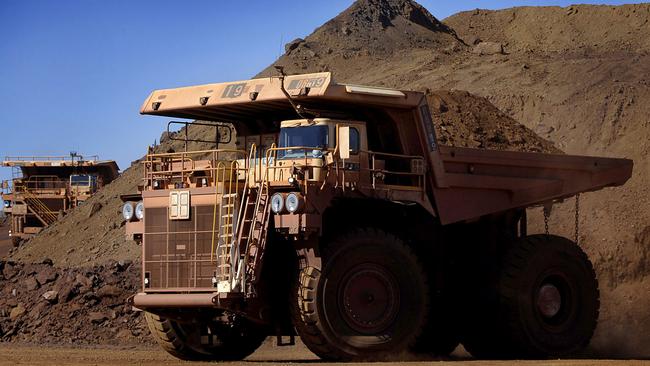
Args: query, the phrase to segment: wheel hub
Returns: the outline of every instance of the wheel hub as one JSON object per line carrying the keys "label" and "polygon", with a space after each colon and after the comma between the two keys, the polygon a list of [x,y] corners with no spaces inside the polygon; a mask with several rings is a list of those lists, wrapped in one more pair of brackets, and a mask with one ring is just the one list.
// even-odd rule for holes
{"label": "wheel hub", "polygon": [[393,321],[399,309],[399,288],[396,281],[391,274],[379,266],[371,265],[353,271],[342,280],[340,303],[344,319],[349,326],[356,331],[363,334],[376,334],[386,329]]}
{"label": "wheel hub", "polygon": [[562,306],[562,296],[559,290],[555,285],[551,284],[545,284],[539,288],[538,295],[537,306],[539,311],[545,318],[550,319],[554,317],[559,313]]}

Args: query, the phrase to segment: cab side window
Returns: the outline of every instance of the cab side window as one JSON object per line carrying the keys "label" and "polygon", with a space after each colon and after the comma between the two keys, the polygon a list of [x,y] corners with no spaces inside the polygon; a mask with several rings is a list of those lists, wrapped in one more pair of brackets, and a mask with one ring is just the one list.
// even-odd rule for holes
{"label": "cab side window", "polygon": [[350,138],[349,147],[350,145],[350,153],[353,154],[358,154],[360,146],[360,144],[359,133],[357,129],[353,127],[351,127],[349,132]]}

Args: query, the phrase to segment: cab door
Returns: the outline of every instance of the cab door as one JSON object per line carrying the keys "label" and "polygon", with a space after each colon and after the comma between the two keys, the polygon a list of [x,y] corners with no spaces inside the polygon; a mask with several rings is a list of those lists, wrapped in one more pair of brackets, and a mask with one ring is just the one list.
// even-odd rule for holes
{"label": "cab door", "polygon": [[[368,167],[368,161],[367,144],[365,123],[359,122],[347,122],[337,124],[337,137],[341,132],[341,135],[348,135],[349,156],[345,159],[341,158],[339,162],[339,168],[341,170],[339,182],[343,183],[347,186],[360,184],[365,185],[369,184]],[[347,127],[342,130],[341,127]],[[346,132],[342,133],[345,130]]]}

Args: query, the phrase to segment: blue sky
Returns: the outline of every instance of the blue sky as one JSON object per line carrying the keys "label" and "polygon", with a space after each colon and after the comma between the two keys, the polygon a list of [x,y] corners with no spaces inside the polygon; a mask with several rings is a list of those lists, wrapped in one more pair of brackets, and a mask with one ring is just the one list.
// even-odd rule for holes
{"label": "blue sky", "polygon": [[[303,37],[350,5],[352,0],[307,1],[291,0],[267,1],[202,1],[54,0],[48,1],[0,0],[0,157],[20,155],[64,155],[71,151],[117,160],[122,170],[146,151],[146,146],[159,137],[167,119],[138,115],[139,108],[150,91],[155,89],[249,78],[268,65],[282,52],[284,43],[298,37]],[[570,5],[571,1],[464,1],[446,2],[423,0],[422,4],[440,20],[458,11],[480,8],[496,9],[524,5]],[[10,171],[0,168],[0,179],[8,179]],[[609,4],[624,3],[609,0]]]}

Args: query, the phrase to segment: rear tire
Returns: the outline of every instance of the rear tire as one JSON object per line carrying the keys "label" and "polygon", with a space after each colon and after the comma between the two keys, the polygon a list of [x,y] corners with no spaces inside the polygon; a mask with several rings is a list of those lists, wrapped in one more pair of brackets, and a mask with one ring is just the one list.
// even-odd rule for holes
{"label": "rear tire", "polygon": [[11,241],[14,248],[16,248],[20,246],[21,240],[20,238],[16,237],[12,237],[12,239]]}
{"label": "rear tire", "polygon": [[504,258],[496,292],[497,305],[489,308],[492,315],[474,330],[470,330],[463,342],[467,351],[477,358],[556,358],[574,355],[588,345],[596,327],[599,313],[599,289],[593,265],[580,247],[566,238],[550,235],[534,235],[518,240]]}
{"label": "rear tire", "polygon": [[314,267],[300,269],[294,304],[294,324],[305,345],[322,359],[340,361],[383,360],[398,357],[400,352],[408,351],[416,344],[425,324],[428,313],[428,289],[426,277],[417,259],[409,248],[396,237],[376,229],[355,230],[328,245],[322,272]]}
{"label": "rear tire", "polygon": [[246,322],[235,325],[231,325],[215,322],[211,325],[212,335],[212,344],[203,344],[201,324],[180,323],[145,311],[145,317],[151,333],[162,348],[174,357],[184,360],[193,361],[232,361],[241,360],[253,353],[265,340],[266,335],[253,325]]}
{"label": "rear tire", "polygon": [[598,284],[593,266],[587,256],[577,244],[563,237],[548,235],[534,235],[523,239],[513,249],[506,258],[500,285],[501,301],[512,344],[521,357],[549,357],[556,358],[572,355],[584,349],[588,344],[592,337],[598,321],[600,301]]}

